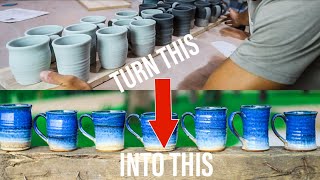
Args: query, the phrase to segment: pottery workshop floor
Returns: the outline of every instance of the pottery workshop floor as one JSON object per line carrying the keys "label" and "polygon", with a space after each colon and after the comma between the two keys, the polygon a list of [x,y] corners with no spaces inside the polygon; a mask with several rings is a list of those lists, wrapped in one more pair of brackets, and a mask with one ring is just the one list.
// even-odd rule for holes
{"label": "pottery workshop floor", "polygon": [[[200,53],[183,62],[168,69],[159,55],[155,59],[161,73],[153,78],[171,78],[171,85],[172,89],[199,89],[203,86],[211,72],[222,62],[226,59],[220,52],[211,45],[212,42],[217,41],[224,41],[239,47],[241,41],[230,37],[225,37],[221,35],[220,30],[225,27],[223,24],[196,37],[194,41],[200,47]],[[9,40],[22,36],[27,29],[38,26],[50,24],[55,24],[65,26],[79,22],[79,18],[90,15],[102,15],[110,19],[114,17],[114,13],[124,9],[118,9],[95,11],[88,11],[76,1],[71,0],[67,1],[19,1],[17,6],[13,8],[21,8],[45,11],[49,12],[51,14],[16,23],[0,23],[1,34],[0,35],[0,68],[7,67],[8,65],[8,52],[5,46]],[[154,88],[154,79],[150,79],[132,88],[139,90],[149,90]],[[111,90],[119,90],[114,80],[112,79],[95,88],[95,89],[100,90],[106,89]],[[138,10],[138,5],[140,1],[134,0],[132,2],[132,9]],[[8,9],[8,7],[0,7],[0,10]],[[121,83],[124,84],[123,80],[120,78]]]}

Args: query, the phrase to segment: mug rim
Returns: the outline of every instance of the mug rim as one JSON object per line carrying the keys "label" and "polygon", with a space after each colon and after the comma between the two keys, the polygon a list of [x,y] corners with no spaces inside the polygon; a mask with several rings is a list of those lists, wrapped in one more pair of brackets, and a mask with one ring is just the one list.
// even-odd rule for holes
{"label": "mug rim", "polygon": [[19,103],[15,104],[11,103],[13,104],[2,104],[0,105],[0,109],[8,109],[23,108],[30,108],[33,106],[30,104],[21,104]]}
{"label": "mug rim", "polygon": [[[118,20],[114,21],[116,22],[112,22],[112,27],[113,25],[118,26],[129,26],[130,24],[134,19],[120,19]],[[129,22],[128,25],[118,25],[115,23],[120,22],[122,21],[122,22],[127,21]],[[110,25],[109,27],[111,27]]]}
{"label": "mug rim", "polygon": [[[79,46],[80,44],[80,46],[85,44],[89,42],[87,41],[91,42],[92,39],[90,35],[84,34],[70,34],[72,35],[63,36],[56,39],[52,42],[52,46],[55,47],[71,48],[77,46]],[[56,41],[64,38],[69,38],[73,36],[80,36],[88,38],[90,38],[85,41],[86,42],[81,42],[76,44],[62,45],[56,44]]]}
{"label": "mug rim", "polygon": [[203,110],[207,111],[216,110],[227,110],[227,108],[226,107],[222,107],[221,105],[221,107],[213,106],[204,106],[202,107],[196,107],[195,110]]}
{"label": "mug rim", "polygon": [[[158,20],[169,20],[174,18],[174,15],[167,13],[158,13],[160,14],[156,14],[152,15],[152,18]],[[158,16],[161,15],[168,16],[163,18],[156,17],[154,16]]]}
{"label": "mug rim", "polygon": [[[111,26],[103,28],[102,28],[97,31],[96,32],[97,35],[106,36],[111,36],[120,35],[125,33],[129,30],[125,27],[123,26],[119,26],[117,25],[115,26]],[[108,29],[121,29],[122,31],[120,32],[108,34],[105,34],[101,33],[101,31],[106,30]]]}
{"label": "mug rim", "polygon": [[127,113],[126,112],[125,110],[101,110],[99,111],[92,111],[92,114],[120,114],[118,113],[123,114]]}
{"label": "mug rim", "polygon": [[270,109],[273,108],[269,105],[241,105],[241,109],[265,109],[266,108]]}
{"label": "mug rim", "polygon": [[[141,28],[149,26],[152,26],[156,24],[156,21],[152,19],[139,19],[137,20],[132,20],[134,21],[130,22],[130,26],[137,27],[141,27]],[[150,24],[139,26],[140,25],[135,25],[134,23],[139,21],[150,21]],[[151,23],[152,21],[152,25]]]}
{"label": "mug rim", "polygon": [[303,110],[298,110],[294,111],[288,111],[283,113],[286,115],[296,115],[300,116],[301,115],[316,115],[319,113],[317,111],[313,111]]}
{"label": "mug rim", "polygon": [[[69,32],[76,32],[80,34],[83,33],[90,31],[96,30],[97,29],[97,25],[92,23],[86,22],[81,22],[83,23],[72,24],[68,26],[67,26],[62,30]],[[78,31],[68,30],[68,28],[75,26],[82,26],[80,25],[84,25],[93,26],[89,28],[91,29],[88,28],[88,30],[76,30]]]}
{"label": "mug rim", "polygon": [[86,23],[90,23],[97,22],[99,21],[83,21],[83,19],[88,18],[97,17],[101,18],[102,21],[100,22],[104,22],[108,19],[104,16],[98,15],[89,15],[91,16],[86,16],[81,18],[80,21],[81,22]]}
{"label": "mug rim", "polygon": [[156,14],[160,14],[164,12],[159,9],[145,9],[143,10],[140,12],[148,15],[152,14],[153,15],[155,14],[153,13],[148,13],[148,11],[153,12],[151,11],[155,12],[158,11],[156,12],[160,12]]}
{"label": "mug rim", "polygon": [[[9,49],[28,49],[38,47],[50,42],[50,40],[49,36],[45,35],[29,35],[31,36],[26,36],[17,38],[10,41],[6,44],[6,47]],[[45,41],[41,43],[28,46],[19,47],[13,46],[10,45],[16,41],[23,40],[23,39],[27,39],[30,38],[43,38],[43,41],[45,38]]]}
{"label": "mug rim", "polygon": [[57,25],[42,25],[44,26],[39,26],[31,28],[27,30],[26,30],[24,34],[28,36],[34,36],[33,34],[29,34],[27,33],[36,29],[44,28],[49,27],[55,27],[59,29],[58,31],[54,33],[43,34],[41,35],[46,35],[48,36],[57,34],[62,32],[64,28],[63,26]]}
{"label": "mug rim", "polygon": [[[137,16],[140,14],[136,11],[132,10],[121,10],[123,11],[119,11],[115,13],[116,16],[127,17]],[[125,13],[123,12],[135,13],[131,15],[119,15],[119,13]]]}
{"label": "mug rim", "polygon": [[[140,4],[139,7],[153,7],[157,7],[157,4],[151,3],[142,3],[144,4]],[[153,6],[151,6],[151,5],[152,5]]]}
{"label": "mug rim", "polygon": [[[141,116],[142,118],[142,116],[147,117],[155,117],[155,112],[144,112],[146,113],[142,113]],[[171,117],[174,116],[178,116],[178,114],[173,112],[170,114],[172,114]]]}
{"label": "mug rim", "polygon": [[50,110],[45,113],[47,114],[74,114],[78,112],[79,111],[73,110]]}

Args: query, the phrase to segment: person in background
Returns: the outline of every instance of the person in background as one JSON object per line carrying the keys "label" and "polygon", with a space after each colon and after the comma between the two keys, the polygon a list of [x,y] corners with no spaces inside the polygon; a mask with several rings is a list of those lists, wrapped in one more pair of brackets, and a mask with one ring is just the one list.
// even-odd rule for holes
{"label": "person in background", "polygon": [[239,13],[231,9],[228,17],[227,24],[236,27],[240,25],[250,25],[250,35],[247,39],[244,34],[238,36],[246,39],[235,52],[216,69],[212,72],[203,89],[228,90],[244,90],[253,89],[257,90],[280,89],[288,88],[291,89],[320,89],[320,22],[319,13],[320,1],[314,0],[307,1],[303,0],[297,0],[293,1],[289,0],[248,0],[248,13]]}

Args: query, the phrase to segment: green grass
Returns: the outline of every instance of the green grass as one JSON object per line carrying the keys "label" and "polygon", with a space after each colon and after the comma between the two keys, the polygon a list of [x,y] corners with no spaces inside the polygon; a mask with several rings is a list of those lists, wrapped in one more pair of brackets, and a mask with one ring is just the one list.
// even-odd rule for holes
{"label": "green grass", "polygon": [[[246,91],[239,94],[229,91],[225,91],[221,96],[220,101],[216,102],[205,97],[202,94],[195,103],[191,103],[186,95],[179,96],[173,104],[173,112],[179,113],[179,117],[186,112],[194,112],[194,108],[198,106],[224,106],[228,108],[228,115],[234,111],[238,111],[240,106],[246,104],[266,104],[275,106],[320,104],[320,95],[319,91],[308,93],[310,94],[305,94],[300,91],[268,91],[268,97],[265,102],[260,101],[258,91]],[[125,147],[143,147],[142,143],[126,129],[125,132]],[[179,127],[177,147],[183,147],[196,146]],[[95,145],[89,139],[85,137],[79,132],[78,138],[79,140],[79,147],[89,147]],[[83,121],[83,127],[90,134],[94,135],[93,124],[89,119],[85,118]],[[32,137],[32,146],[45,146],[46,144],[42,139],[33,132]],[[235,145],[238,141],[228,128],[227,133],[227,146]],[[185,122],[189,131],[194,135],[194,124],[190,117],[188,117]],[[137,133],[141,135],[140,125],[137,121],[131,120],[131,126]],[[242,123],[239,117],[235,117],[235,127],[242,135]],[[45,123],[42,118],[38,123],[40,130],[45,131]],[[277,128],[284,128],[285,124],[279,120],[275,122]],[[125,109],[125,107],[114,107],[111,109]],[[140,109],[135,112],[145,112]],[[105,109],[110,109],[110,107],[106,107]],[[82,111],[79,115],[84,114]],[[279,112],[272,112],[272,114]]]}

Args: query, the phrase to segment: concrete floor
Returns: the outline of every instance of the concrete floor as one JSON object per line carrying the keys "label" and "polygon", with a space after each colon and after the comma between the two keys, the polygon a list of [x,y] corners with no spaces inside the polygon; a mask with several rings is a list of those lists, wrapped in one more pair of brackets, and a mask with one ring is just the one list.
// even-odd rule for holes
{"label": "concrete floor", "polygon": [[[50,14],[36,18],[16,23],[0,23],[0,68],[7,67],[8,65],[8,52],[5,46],[8,41],[18,37],[23,36],[24,32],[32,27],[50,24],[55,24],[65,26],[76,23],[78,23],[80,18],[89,15],[101,15],[105,16],[109,19],[113,18],[114,13],[122,9],[106,10],[89,12],[76,1],[74,0],[70,0],[68,1],[19,1],[17,6],[14,8],[23,8],[50,12]],[[200,53],[186,61],[169,69],[166,68],[164,63],[159,55],[155,60],[161,72],[159,75],[155,76],[156,78],[163,77],[171,78],[172,85],[172,89],[200,89],[206,81],[211,72],[226,58],[213,47],[210,44],[211,42],[221,40],[231,43],[237,46],[242,42],[234,38],[221,36],[220,28],[226,27],[223,25],[220,26],[198,36],[195,41],[200,48]],[[118,90],[114,80],[109,80],[94,89],[101,90]],[[140,84],[139,84],[133,89],[142,90],[154,89],[154,79],[150,79]],[[132,9],[138,9],[139,0],[132,0]],[[8,9],[8,7],[0,7],[0,10]],[[0,4],[5,1],[0,0]]]}

